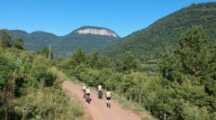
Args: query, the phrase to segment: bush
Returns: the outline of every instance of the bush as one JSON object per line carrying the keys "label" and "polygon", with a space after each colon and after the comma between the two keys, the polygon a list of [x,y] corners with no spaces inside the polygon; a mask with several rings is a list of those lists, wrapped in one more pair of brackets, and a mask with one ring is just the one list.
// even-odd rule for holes
{"label": "bush", "polygon": [[41,65],[36,65],[38,66],[34,66],[32,72],[31,70],[32,74],[32,78],[33,84],[37,84],[37,86],[39,82],[39,87],[40,85],[45,87],[49,87],[53,86],[54,83],[56,79],[56,76],[51,73],[48,69],[47,66]]}
{"label": "bush", "polygon": [[192,105],[189,103],[184,103],[182,106],[182,110],[181,115],[182,119],[187,120],[213,120],[209,118],[211,117],[210,116],[208,112],[207,108],[204,107],[200,108],[196,106]]}
{"label": "bush", "polygon": [[[14,104],[15,104],[16,107],[15,108],[16,112],[24,119],[37,120],[52,120],[56,119],[61,120],[70,120],[76,118],[81,118],[83,114],[83,112],[78,104],[71,104],[71,100],[65,96],[64,97],[64,93],[61,90],[57,89],[47,89],[49,88],[38,89],[30,88],[32,89],[28,89],[28,94],[16,100]],[[74,100],[73,103],[75,102]]]}

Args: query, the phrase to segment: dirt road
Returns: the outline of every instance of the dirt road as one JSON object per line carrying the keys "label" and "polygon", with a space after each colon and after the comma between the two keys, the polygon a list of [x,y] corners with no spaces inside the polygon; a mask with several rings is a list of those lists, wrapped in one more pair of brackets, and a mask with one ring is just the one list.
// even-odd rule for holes
{"label": "dirt road", "polygon": [[141,120],[141,118],[139,116],[132,112],[128,110],[123,109],[117,102],[113,101],[111,102],[112,106],[109,110],[106,106],[106,102],[105,99],[100,100],[100,99],[97,98],[97,95],[95,91],[94,90],[91,96],[92,98],[92,102],[89,104],[85,102],[83,98],[83,94],[81,90],[81,86],[77,84],[75,84],[70,81],[65,81],[63,84],[63,88],[67,95],[72,96],[74,96],[78,98],[81,103],[82,103],[85,110],[90,115],[92,120]]}

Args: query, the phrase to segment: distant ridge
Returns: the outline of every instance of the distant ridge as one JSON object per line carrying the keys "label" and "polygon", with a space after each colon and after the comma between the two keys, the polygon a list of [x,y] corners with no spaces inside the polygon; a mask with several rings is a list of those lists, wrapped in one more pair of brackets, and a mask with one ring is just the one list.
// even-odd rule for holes
{"label": "distant ridge", "polygon": [[[14,40],[16,38],[21,38],[23,39],[25,44],[24,43],[25,48],[29,50],[36,51],[43,48],[48,47],[51,45],[53,48],[55,55],[59,57],[63,56],[67,56],[72,54],[74,50],[80,48],[86,51],[87,52],[91,52],[97,49],[105,48],[107,46],[113,43],[114,41],[119,39],[119,37],[116,33],[111,30],[107,28],[91,26],[84,26],[75,30],[70,33],[63,36],[58,36],[54,34],[47,32],[41,31],[37,31],[29,33],[22,30],[7,30]],[[104,34],[97,33],[93,34],[80,34],[76,32],[84,29],[90,29],[103,30]],[[110,34],[105,34],[107,33],[109,33]]]}

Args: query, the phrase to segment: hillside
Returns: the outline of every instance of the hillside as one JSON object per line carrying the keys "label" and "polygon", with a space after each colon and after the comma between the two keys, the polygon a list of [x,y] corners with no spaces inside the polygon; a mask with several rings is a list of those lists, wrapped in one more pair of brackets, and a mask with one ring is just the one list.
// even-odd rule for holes
{"label": "hillside", "polygon": [[201,26],[206,30],[210,37],[212,39],[216,37],[216,3],[204,3],[200,4],[194,4],[188,7],[184,8],[169,15],[165,17],[160,19],[148,27],[146,28],[133,33],[124,38],[121,42],[113,46],[109,47],[105,50],[107,54],[112,55],[120,55],[126,51],[130,51],[136,55],[137,57],[146,58],[154,58],[164,51],[164,49],[167,49],[172,47],[175,46],[181,35],[184,31],[192,26],[197,26],[195,25]]}
{"label": "hillside", "polygon": [[54,45],[57,40],[59,39],[58,36],[55,35],[47,32],[37,31],[30,33],[24,32],[26,31],[18,30],[9,30],[9,32],[11,35],[13,39],[18,38],[22,38],[24,41],[24,45],[26,49],[35,51],[42,48],[48,47],[49,44]]}
{"label": "hillside", "polygon": [[[54,34],[46,32],[41,31],[37,31],[30,33],[20,30],[6,30],[9,32],[13,39],[17,38],[21,38],[24,40],[24,44],[25,48],[29,50],[36,51],[43,48],[48,47],[51,45],[54,51],[54,54],[59,57],[60,56],[67,56],[71,54],[75,49],[80,48],[81,48],[87,52],[91,52],[97,49],[105,48],[106,46],[111,44],[117,40],[119,39],[119,37],[116,33],[109,29],[100,27],[89,26],[85,26],[79,28],[64,36],[58,36]],[[82,30],[83,31],[85,32],[83,34]]]}

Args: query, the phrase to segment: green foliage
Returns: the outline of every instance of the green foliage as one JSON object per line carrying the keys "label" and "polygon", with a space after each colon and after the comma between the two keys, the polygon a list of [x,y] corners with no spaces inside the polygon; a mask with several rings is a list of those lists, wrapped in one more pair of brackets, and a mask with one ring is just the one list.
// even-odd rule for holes
{"label": "green foliage", "polygon": [[32,77],[32,82],[36,82],[32,84],[40,84],[36,86],[46,86],[50,87],[48,86],[53,86],[55,79],[56,81],[56,76],[54,75],[48,70],[46,65],[38,65],[33,67],[31,72],[32,74],[31,79]]}
{"label": "green foliage", "polygon": [[208,62],[209,62],[211,58],[208,58],[212,56],[210,54],[209,47],[208,38],[207,38],[205,33],[202,28],[198,27],[193,27],[192,30],[188,31],[180,42],[180,47],[176,52],[178,58],[176,59],[180,59],[181,64],[182,72],[186,72],[184,73],[196,76],[200,76],[204,74],[206,74],[206,68],[208,68]]}
{"label": "green foliage", "polygon": [[[209,41],[207,36],[202,27],[194,27],[189,30],[184,34],[179,42],[179,47],[172,53],[168,55],[165,55],[160,65],[162,76],[165,78],[162,82],[164,87],[168,87],[168,91],[174,90],[174,93],[171,94],[172,98],[171,97],[172,101],[177,101],[174,105],[173,110],[178,109],[173,115],[169,113],[168,117],[172,119],[183,119],[187,120],[200,119],[210,120],[214,114],[215,113],[211,112],[216,110],[214,104],[215,96],[215,87],[214,83],[215,79],[213,76],[215,72],[211,71],[216,68],[215,64],[214,53],[211,51],[215,51],[213,44]],[[170,96],[169,93],[165,96]],[[176,106],[177,103],[181,104]],[[180,103],[178,100],[181,100]]]}
{"label": "green foliage", "polygon": [[0,70],[1,68],[0,75],[0,90],[3,90],[5,84],[7,80],[11,78],[12,73],[14,72],[16,68],[16,64],[12,61],[4,56],[0,56]]}
{"label": "green foliage", "polygon": [[40,119],[52,119],[67,120],[76,118],[81,119],[82,114],[83,114],[80,107],[73,104],[69,99],[64,96],[62,91],[60,90],[58,85],[60,80],[57,79],[57,75],[52,69],[52,62],[48,59],[40,55],[36,54],[32,54],[28,52],[14,48],[0,48],[0,99],[0,119],[14,119],[18,120],[25,119],[33,119],[31,120]]}
{"label": "green foliage", "polygon": [[[65,96],[63,92],[61,90],[54,88],[52,89],[38,89],[40,90],[34,89],[28,89],[28,94],[16,100],[14,104],[16,105],[15,109],[18,114],[18,115],[22,117],[22,119],[35,120],[55,120],[53,119],[63,120],[80,119],[82,118],[83,112],[78,104],[71,104],[71,100]],[[74,99],[73,102],[75,102]]]}
{"label": "green foliage", "polygon": [[205,107],[201,108],[200,108],[196,106],[194,106],[188,103],[184,103],[182,106],[182,114],[181,112],[182,119],[187,120],[212,120],[209,115],[208,111]]}
{"label": "green foliage", "polygon": [[179,43],[179,48],[172,54],[168,56],[164,56],[165,58],[161,64],[161,70],[163,74],[163,76],[167,78],[169,80],[174,80],[174,79],[180,83],[181,81],[182,83],[182,74],[192,76],[198,77],[198,80],[203,79],[205,79],[208,75],[213,66],[212,65],[212,64],[214,60],[212,56],[214,56],[211,50],[210,43],[207,38],[205,33],[201,27],[193,27],[190,31],[186,32],[184,36],[182,38]]}
{"label": "green foliage", "polygon": [[92,68],[103,69],[101,68],[111,67],[112,65],[112,61],[109,57],[103,56],[99,54],[96,52],[93,53],[87,56],[87,62],[88,66],[90,66]]}
{"label": "green foliage", "polygon": [[117,61],[115,65],[115,67],[117,70],[118,71],[126,71],[131,70],[135,69],[134,70],[138,68],[138,62],[139,64],[138,59],[136,59],[134,55],[130,52],[127,52],[121,56]]}

